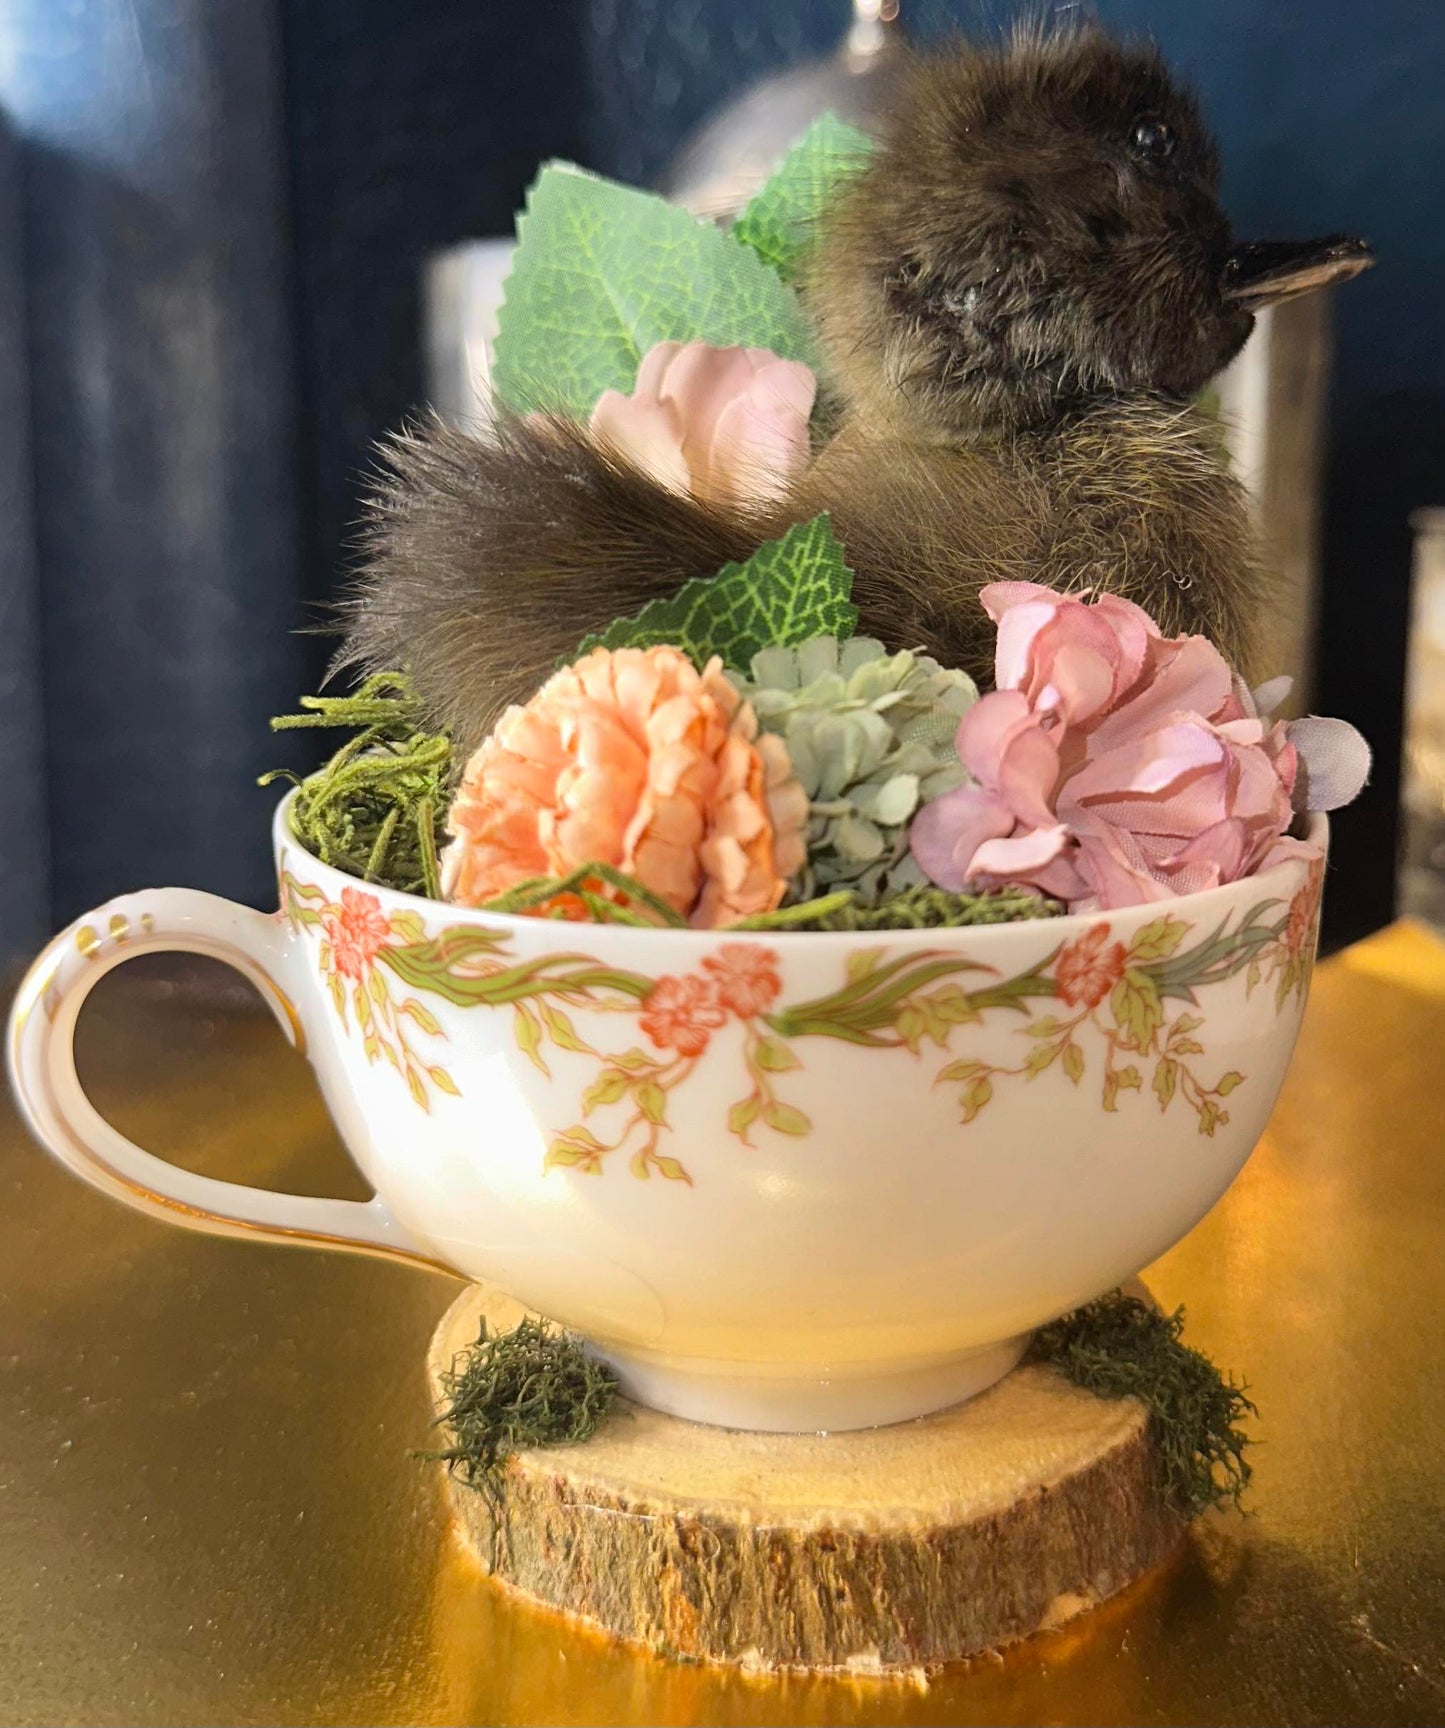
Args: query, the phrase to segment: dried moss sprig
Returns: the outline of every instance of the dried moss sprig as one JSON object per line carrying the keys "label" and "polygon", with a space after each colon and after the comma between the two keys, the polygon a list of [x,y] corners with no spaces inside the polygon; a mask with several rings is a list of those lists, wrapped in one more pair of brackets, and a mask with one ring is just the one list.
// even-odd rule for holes
{"label": "dried moss sprig", "polygon": [[[595,862],[583,865],[564,876],[530,878],[483,903],[480,910],[508,914],[526,914],[547,906],[550,901],[574,898],[584,905],[594,921],[620,923],[641,927],[687,927],[686,921],[671,905],[634,878],[612,866]],[[597,880],[615,888],[637,905],[618,903],[595,891],[590,885]],[[565,907],[548,908],[547,916],[565,916]],[[637,908],[644,907],[652,916],[647,916]]]}
{"label": "dried moss sprig", "polygon": [[527,1318],[511,1331],[492,1335],[483,1319],[478,1339],[441,1379],[449,1404],[434,1425],[449,1428],[453,1442],[445,1449],[423,1455],[439,1461],[495,1504],[507,1460],[518,1450],[579,1443],[591,1438],[611,1410],[619,1385],[613,1371],[589,1357],[575,1339],[543,1321]]}
{"label": "dried moss sprig", "polygon": [[1034,1340],[1033,1356],[1052,1365],[1074,1383],[1106,1398],[1138,1397],[1149,1412],[1169,1494],[1189,1517],[1227,1502],[1238,1506],[1252,1474],[1242,1454],[1250,1439],[1238,1425],[1246,1415],[1259,1414],[1242,1387],[1221,1372],[1206,1356],[1181,1342],[1184,1309],[1167,1316],[1141,1300],[1116,1291],[1042,1328]]}
{"label": "dried moss sprig", "polygon": [[[869,906],[853,890],[841,889],[814,899],[736,921],[725,928],[730,932],[827,931],[870,931],[962,927],[1052,917],[1063,911],[1058,904],[1023,888],[1003,888],[971,894],[958,894],[924,885],[896,892],[877,905]],[[687,928],[686,919],[634,878],[611,866],[593,862],[564,876],[531,878],[482,904],[480,910],[513,915],[538,912],[547,917],[565,917],[567,899],[581,903],[593,921],[641,927]],[[621,904],[599,893],[592,884],[607,883],[626,897]]]}
{"label": "dried moss sprig", "polygon": [[399,672],[371,676],[350,696],[301,698],[302,713],[272,719],[273,731],[313,728],[353,729],[354,735],[322,767],[303,779],[283,769],[261,777],[262,786],[282,777],[299,786],[291,821],[298,839],[323,862],[372,883],[437,899],[441,891],[438,858],[454,776],[450,737],[423,729],[421,706],[410,680]]}

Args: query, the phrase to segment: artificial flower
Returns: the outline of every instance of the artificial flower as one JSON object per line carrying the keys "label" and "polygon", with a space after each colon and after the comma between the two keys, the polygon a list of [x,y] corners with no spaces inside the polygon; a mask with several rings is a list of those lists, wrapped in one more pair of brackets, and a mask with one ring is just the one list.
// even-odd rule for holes
{"label": "artificial flower", "polygon": [[714,504],[758,505],[781,500],[809,461],[808,425],[816,393],[816,378],[809,367],[762,348],[717,347],[701,342],[655,344],[642,360],[632,394],[606,390],[594,405],[590,425],[595,436],[664,486]]}
{"label": "artificial flower", "polygon": [[907,650],[890,654],[873,638],[821,635],[793,647],[766,647],[751,658],[751,678],[732,680],[755,711],[761,728],[782,738],[809,808],[806,868],[793,884],[792,895],[804,900],[833,889],[851,889],[860,905],[872,906],[893,893],[922,882],[908,850],[908,823],[922,803],[956,786],[965,778],[952,744],[960,716],[979,698],[977,688],[964,672],[946,670],[928,656]]}
{"label": "artificial flower", "polygon": [[757,736],[756,718],[713,659],[701,672],[675,647],[595,649],[571,666],[559,670],[525,706],[512,706],[468,763],[447,820],[452,840],[443,854],[443,890],[450,900],[477,906],[531,878],[566,875],[589,863],[608,864],[631,876],[698,927],[711,927],[775,908],[803,858],[807,807],[780,739]]}
{"label": "artificial flower", "polygon": [[[909,832],[914,858],[931,880],[949,889],[1023,882],[1080,910],[1125,906],[1215,887],[1313,849],[1285,837],[1297,807],[1332,807],[1357,794],[1368,770],[1368,750],[1346,723],[1272,721],[1232,674],[1217,650],[1203,637],[1164,638],[1142,609],[1110,595],[1091,603],[1029,583],[1002,583],[984,589],[982,603],[999,626],[995,689],[964,715],[957,732],[957,752],[974,781],[923,806]],[[1272,708],[1288,689],[1277,681],[1261,694]]]}

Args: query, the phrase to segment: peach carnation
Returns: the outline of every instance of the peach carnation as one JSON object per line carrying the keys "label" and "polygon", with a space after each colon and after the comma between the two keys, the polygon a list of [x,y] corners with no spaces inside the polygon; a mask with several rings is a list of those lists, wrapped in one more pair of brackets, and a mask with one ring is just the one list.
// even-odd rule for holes
{"label": "peach carnation", "polygon": [[780,739],[758,735],[756,718],[713,658],[700,674],[677,648],[595,650],[555,674],[525,706],[512,706],[468,763],[447,822],[452,839],[443,856],[443,892],[456,903],[480,905],[531,877],[565,875],[588,863],[606,863],[635,878],[698,927],[714,927],[776,907],[804,859],[807,804]]}

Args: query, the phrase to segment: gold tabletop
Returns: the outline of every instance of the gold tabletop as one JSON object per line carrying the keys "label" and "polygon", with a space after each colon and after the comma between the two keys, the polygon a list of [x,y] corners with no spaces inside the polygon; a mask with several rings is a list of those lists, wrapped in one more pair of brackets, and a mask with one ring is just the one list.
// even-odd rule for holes
{"label": "gold tabletop", "polygon": [[[130,1724],[1437,1723],[1445,1716],[1445,1382],[1438,1368],[1445,1266],[1445,947],[1422,929],[1402,924],[1321,966],[1287,1090],[1264,1142],[1221,1206],[1145,1276],[1163,1303],[1188,1305],[1188,1337],[1247,1378],[1261,1410],[1249,1515],[1204,1520],[1174,1567],[1061,1633],[922,1683],[762,1677],[648,1660],[508,1598],[479,1575],[450,1532],[439,1480],[408,1451],[426,1443],[424,1348],[455,1284],[374,1261],[202,1237],[154,1222],[88,1191],[44,1157],[0,1105],[0,1722]],[[362,1196],[301,1062],[255,1005],[174,963],[141,960],[104,982],[82,1021],[81,1070],[96,1103],[132,1138],[199,1171],[297,1191]]]}

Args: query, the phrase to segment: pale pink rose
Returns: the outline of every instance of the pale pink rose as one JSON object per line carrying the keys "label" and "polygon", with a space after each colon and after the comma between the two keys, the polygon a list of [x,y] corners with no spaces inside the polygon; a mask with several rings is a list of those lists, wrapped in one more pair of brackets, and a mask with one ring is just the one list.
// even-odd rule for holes
{"label": "pale pink rose", "polygon": [[643,358],[631,396],[609,389],[598,399],[589,422],[596,437],[668,488],[716,504],[767,504],[784,498],[810,458],[808,427],[816,393],[816,379],[810,368],[761,348],[717,347],[701,342],[661,342]]}
{"label": "pale pink rose", "polygon": [[525,706],[513,706],[468,763],[447,820],[452,841],[443,854],[443,890],[450,900],[478,906],[531,877],[565,875],[591,862],[624,870],[698,927],[712,927],[775,908],[803,858],[806,801],[792,798],[796,783],[782,740],[756,737],[756,718],[713,659],[701,673],[674,647],[597,649],[555,674]]}
{"label": "pale pink rose", "polygon": [[[1140,608],[1108,595],[1092,603],[1030,584],[1008,582],[984,589],[983,604],[999,626],[995,691],[982,698],[960,721],[956,746],[974,782],[924,805],[909,831],[914,857],[932,881],[952,890],[1022,881],[1081,910],[1127,906],[1229,883],[1291,855],[1315,855],[1312,848],[1284,836],[1293,819],[1300,755],[1285,724],[1265,718],[1214,647],[1203,637],[1164,638]],[[1303,748],[1317,742],[1333,802],[1343,802],[1362,785],[1369,758],[1357,733],[1342,722],[1295,722]],[[1273,704],[1285,694],[1277,682],[1262,693]]]}

